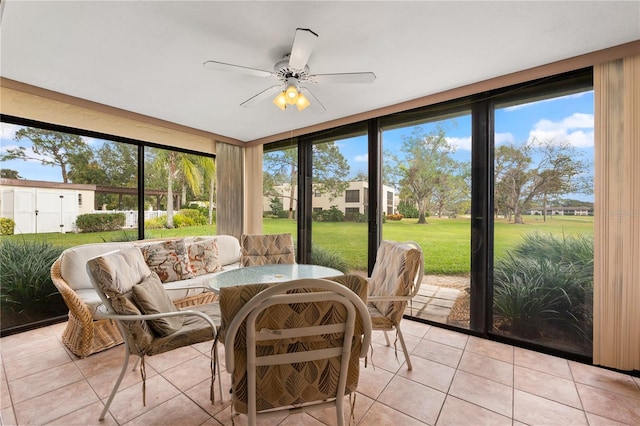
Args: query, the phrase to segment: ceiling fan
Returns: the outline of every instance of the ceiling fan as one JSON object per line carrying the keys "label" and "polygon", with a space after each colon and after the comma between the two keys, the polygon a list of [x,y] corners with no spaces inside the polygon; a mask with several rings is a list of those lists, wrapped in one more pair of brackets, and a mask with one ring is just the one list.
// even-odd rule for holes
{"label": "ceiling fan", "polygon": [[373,72],[338,73],[328,74],[311,74],[307,63],[317,43],[318,35],[310,29],[297,28],[290,53],[274,65],[273,72],[210,60],[203,63],[204,67],[215,70],[241,73],[257,77],[273,77],[281,80],[279,84],[272,86],[253,96],[239,105],[243,107],[250,107],[278,93],[273,102],[284,111],[289,105],[295,105],[301,111],[310,105],[309,97],[318,106],[321,113],[326,110],[322,104],[311,91],[305,83],[319,84],[356,83],[371,83],[377,78]]}

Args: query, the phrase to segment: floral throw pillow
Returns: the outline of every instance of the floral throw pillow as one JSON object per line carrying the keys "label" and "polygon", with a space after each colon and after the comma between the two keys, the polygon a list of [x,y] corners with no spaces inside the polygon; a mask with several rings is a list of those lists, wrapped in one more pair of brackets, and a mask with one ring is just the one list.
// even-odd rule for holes
{"label": "floral throw pillow", "polygon": [[215,239],[210,239],[208,240],[198,241],[186,245],[189,261],[193,275],[198,276],[215,272],[221,270],[221,265],[218,259],[219,253]]}
{"label": "floral throw pillow", "polygon": [[189,264],[189,259],[186,250],[184,240],[180,239],[176,240],[171,240],[150,244],[140,247],[146,262],[150,269],[158,274],[162,282],[169,282],[192,278],[194,275]]}

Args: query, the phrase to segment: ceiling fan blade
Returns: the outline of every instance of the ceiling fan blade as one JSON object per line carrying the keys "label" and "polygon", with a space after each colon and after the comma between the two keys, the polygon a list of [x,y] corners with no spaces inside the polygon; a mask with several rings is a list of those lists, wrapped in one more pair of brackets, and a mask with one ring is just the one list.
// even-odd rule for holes
{"label": "ceiling fan blade", "polygon": [[372,83],[377,78],[373,72],[359,72],[357,73],[347,73],[325,74],[318,74],[309,76],[309,80],[315,83],[339,84],[346,83]]}
{"label": "ceiling fan blade", "polygon": [[274,95],[279,92],[285,89],[282,85],[276,85],[271,87],[270,87],[248,99],[240,104],[241,107],[251,107],[256,104]]}
{"label": "ceiling fan blade", "polygon": [[324,106],[318,99],[309,89],[308,87],[304,86],[300,86],[301,92],[302,93],[304,93],[306,97],[310,100],[310,108],[321,114],[325,112],[327,110]]}
{"label": "ceiling fan blade", "polygon": [[309,29],[298,28],[296,31],[289,59],[289,68],[297,70],[303,70],[307,64],[309,58],[317,42],[318,35]]}
{"label": "ceiling fan blade", "polygon": [[225,63],[216,61],[207,61],[202,64],[205,68],[214,70],[230,72],[237,72],[242,73],[248,75],[259,77],[270,77],[275,75],[271,72],[242,66]]}

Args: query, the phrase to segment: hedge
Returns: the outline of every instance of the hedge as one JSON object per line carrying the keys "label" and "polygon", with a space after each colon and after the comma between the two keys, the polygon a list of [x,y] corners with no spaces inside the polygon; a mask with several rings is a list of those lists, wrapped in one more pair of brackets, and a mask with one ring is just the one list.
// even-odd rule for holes
{"label": "hedge", "polygon": [[110,231],[122,229],[125,224],[125,213],[105,213],[103,214],[83,214],[78,216],[76,220],[76,225],[80,232],[91,232]]}

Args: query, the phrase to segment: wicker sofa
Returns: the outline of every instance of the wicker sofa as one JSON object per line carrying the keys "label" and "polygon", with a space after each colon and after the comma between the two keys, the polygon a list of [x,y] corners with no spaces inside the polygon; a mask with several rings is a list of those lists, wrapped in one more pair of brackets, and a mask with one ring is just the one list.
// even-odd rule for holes
{"label": "wicker sofa", "polygon": [[116,323],[102,318],[96,312],[102,301],[92,285],[86,268],[87,260],[112,251],[136,247],[141,249],[151,269],[157,272],[175,305],[180,308],[216,301],[216,295],[208,290],[208,280],[220,272],[240,267],[241,253],[239,241],[236,237],[226,235],[180,238],[86,244],[66,249],[54,263],[51,268],[52,281],[62,296],[69,309],[67,325],[62,335],[62,340],[72,353],[80,357],[85,357],[93,353],[108,349],[122,343],[122,338]]}

